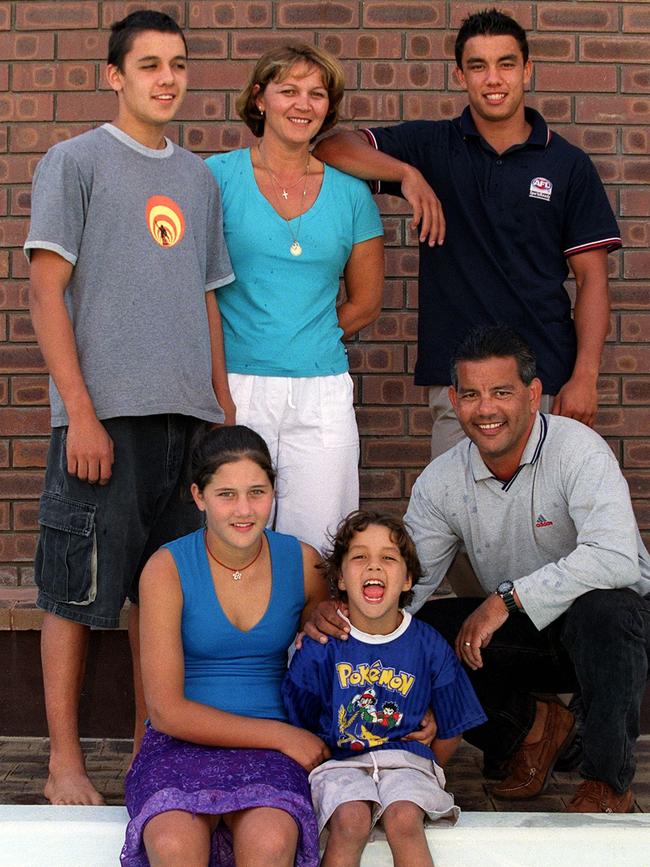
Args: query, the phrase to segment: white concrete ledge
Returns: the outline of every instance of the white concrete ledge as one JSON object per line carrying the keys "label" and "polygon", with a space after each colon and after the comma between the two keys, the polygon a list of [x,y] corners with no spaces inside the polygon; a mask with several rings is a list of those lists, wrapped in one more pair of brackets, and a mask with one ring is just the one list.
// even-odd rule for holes
{"label": "white concrete ledge", "polygon": [[[608,815],[541,813],[477,813],[465,812],[455,827],[441,824],[426,831],[436,867],[588,867],[647,867],[650,863],[650,814]],[[0,866],[8,867],[117,867],[128,814],[123,807],[68,807],[0,805]],[[364,853],[361,867],[390,867],[392,860],[387,844],[379,839],[369,844]]]}

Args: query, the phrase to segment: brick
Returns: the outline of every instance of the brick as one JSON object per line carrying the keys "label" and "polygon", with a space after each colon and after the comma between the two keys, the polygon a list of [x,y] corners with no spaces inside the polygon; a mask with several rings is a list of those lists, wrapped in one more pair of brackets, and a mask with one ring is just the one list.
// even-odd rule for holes
{"label": "brick", "polygon": [[404,281],[400,280],[386,280],[384,284],[382,306],[385,308],[401,308],[405,306],[404,299]]}
{"label": "brick", "polygon": [[650,93],[650,70],[646,67],[628,67],[621,69],[621,92]]}
{"label": "brick", "polygon": [[642,251],[633,251],[624,254],[624,268],[623,273],[626,278],[637,279],[642,278],[646,279],[650,277],[650,252]]}
{"label": "brick", "polygon": [[650,189],[646,188],[627,188],[620,191],[620,212],[622,216],[650,216]]}
{"label": "brick", "polygon": [[410,60],[441,60],[454,61],[455,34],[442,32],[422,33],[417,31],[413,33],[406,33],[406,46],[405,59]]}
{"label": "brick", "polygon": [[638,63],[650,60],[650,42],[647,38],[617,37],[611,37],[581,36],[580,41],[580,60],[604,62]]}
{"label": "brick", "polygon": [[4,376],[0,378],[0,405],[5,405],[8,403],[9,383],[8,377]]}
{"label": "brick", "polygon": [[601,435],[614,436],[636,436],[645,434],[650,428],[650,407],[638,407],[628,406],[624,407],[613,407],[599,408],[595,427]]}
{"label": "brick", "polygon": [[[8,251],[0,250],[0,278],[6,279],[9,275],[9,255]],[[0,285],[0,298],[2,295],[2,288]]]}
{"label": "brick", "polygon": [[[192,73],[193,59],[222,59],[227,57],[228,52],[227,33],[216,32],[214,33],[209,33],[189,31],[185,34],[188,47],[190,62],[190,78]],[[234,38],[238,35],[234,33]],[[234,52],[231,56],[235,57]]]}
{"label": "brick", "polygon": [[430,442],[428,438],[419,440],[414,438],[377,438],[364,441],[362,445],[362,458],[364,466],[371,467],[419,467],[424,468],[430,459]]}
{"label": "brick", "polygon": [[622,11],[623,15],[623,31],[628,32],[635,32],[646,33],[650,32],[650,10],[646,5],[623,5]]}
{"label": "brick", "polygon": [[415,276],[418,272],[418,256],[417,251],[399,251],[390,249],[385,252],[386,274],[390,276],[402,275],[409,276]]}
{"label": "brick", "polygon": [[402,492],[401,477],[399,470],[366,470],[362,469],[360,472],[360,497],[372,499],[381,497],[384,498],[396,498],[400,496]]}
{"label": "brick", "polygon": [[620,318],[621,332],[621,340],[624,342],[650,342],[650,315],[636,314],[621,314]]}
{"label": "brick", "polygon": [[0,91],[7,91],[9,88],[9,69],[8,64],[4,63],[0,63]]}
{"label": "brick", "polygon": [[362,330],[361,335],[364,340],[389,341],[394,340],[398,341],[413,340],[417,334],[417,315],[410,312],[397,312],[391,313],[383,312],[375,322]]}
{"label": "brick", "polygon": [[0,309],[24,309],[28,307],[28,288],[26,283],[10,283],[6,282],[0,285]]}
{"label": "brick", "polygon": [[610,127],[586,127],[575,124],[559,125],[554,123],[554,131],[556,131],[573,144],[589,153],[617,153],[617,129]]}
{"label": "brick", "polygon": [[395,344],[364,345],[360,343],[348,345],[350,368],[354,373],[401,373],[405,371],[405,359],[403,346]]}
{"label": "brick", "polygon": [[53,96],[49,94],[1,94],[0,99],[0,122],[24,121],[29,122],[53,120],[54,110]]}
{"label": "brick", "polygon": [[0,570],[0,585],[6,586],[14,586],[18,584],[19,577],[19,572],[16,567],[6,566]]}
{"label": "brick", "polygon": [[292,0],[287,0],[276,7],[276,18],[278,27],[311,27],[320,29],[329,28],[359,28],[359,4],[354,0],[311,0],[304,2]]}
{"label": "brick", "polygon": [[231,61],[215,66],[213,61],[206,60],[200,61],[196,60],[191,64],[190,73],[191,86],[193,90],[213,90],[240,91],[247,82],[251,72],[250,63],[246,62]]}
{"label": "brick", "polygon": [[597,4],[593,3],[583,4],[546,2],[538,5],[538,14],[537,25],[539,30],[600,31],[614,31],[618,30],[617,10],[614,4]]}
{"label": "brick", "polygon": [[48,376],[31,376],[22,374],[12,377],[10,381],[11,389],[11,404],[17,406],[42,405],[48,405]]}
{"label": "brick", "polygon": [[361,500],[361,508],[376,510],[383,514],[391,515],[397,518],[403,517],[407,507],[408,501],[404,499],[394,500],[396,499],[381,499],[373,500]]}
{"label": "brick", "polygon": [[598,398],[599,404],[618,404],[620,401],[620,379],[617,377],[605,377],[601,376],[598,380]]}
{"label": "brick", "polygon": [[[10,341],[15,343],[22,342],[35,342],[35,337],[31,321],[31,317],[27,314],[21,313],[16,313],[9,316],[9,337]],[[0,230],[0,238],[1,236],[1,228]]]}
{"label": "brick", "polygon": [[355,409],[360,432],[370,432],[374,435],[402,435],[407,433],[406,424],[406,410],[401,408],[359,406]]}
{"label": "brick", "polygon": [[606,344],[603,350],[601,366],[601,373],[621,374],[644,373],[650,370],[650,346],[622,345],[618,346]]}
{"label": "brick", "polygon": [[644,529],[650,528],[650,501],[644,500],[634,500],[632,504],[639,528]]}
{"label": "brick", "polygon": [[12,443],[13,466],[16,468],[44,468],[46,465],[46,460],[49,441],[46,439],[15,439]]}
{"label": "brick", "polygon": [[97,29],[99,22],[96,2],[63,2],[59,0],[55,3],[49,2],[24,2],[16,4],[16,29],[21,30],[57,30],[81,28],[88,28]]}
{"label": "brick", "polygon": [[347,58],[370,59],[384,58],[393,59],[401,59],[402,53],[402,36],[400,32],[393,31],[365,32],[337,32],[331,31],[322,34],[319,43],[322,48],[338,57]]}
{"label": "brick", "polygon": [[29,561],[33,560],[34,555],[38,538],[37,534],[23,533],[16,533],[6,534],[0,535],[0,561],[6,563],[22,561]]}
{"label": "brick", "polygon": [[[502,2],[498,3],[498,8],[516,19],[524,29],[529,30],[533,27],[532,11],[530,2],[522,2],[522,0],[510,0],[510,2]],[[461,2],[455,1],[449,4],[450,10],[450,14],[449,27],[453,30],[457,30],[460,26],[463,19],[477,10],[486,7],[478,4],[473,0],[461,0]]]}
{"label": "brick", "polygon": [[87,131],[92,128],[90,124],[70,124],[40,123],[38,124],[17,124],[10,127],[11,150],[15,153],[45,153],[50,147],[59,142],[73,137]]}
{"label": "brick", "polygon": [[10,528],[9,523],[10,510],[9,506],[9,502],[5,501],[0,503],[0,530],[7,530]]}
{"label": "brick", "polygon": [[650,377],[638,377],[624,378],[622,384],[622,402],[625,404],[650,404]]}
{"label": "brick", "polygon": [[252,137],[242,125],[227,127],[210,124],[200,125],[195,124],[189,125],[184,126],[183,146],[192,151],[209,154],[223,152],[245,146]]}
{"label": "brick", "polygon": [[57,99],[56,121],[110,121],[115,118],[117,111],[117,101],[114,93],[110,91],[96,93],[59,93]]}
{"label": "brick", "polygon": [[370,62],[363,65],[361,75],[361,87],[371,89],[375,88],[400,90],[411,89],[442,89],[444,85],[444,67],[440,64],[426,63],[422,62],[408,63],[382,62]]}
{"label": "brick", "polygon": [[14,503],[13,508],[13,529],[19,531],[39,531],[38,519],[39,505],[37,499],[36,501],[18,502]]}
{"label": "brick", "polygon": [[343,96],[340,115],[342,120],[351,121],[371,121],[374,125],[386,121],[395,121],[400,119],[400,97],[397,93],[358,92],[352,93],[348,92]]}
{"label": "brick", "polygon": [[619,222],[623,244],[626,249],[632,247],[646,247],[650,245],[650,227],[647,221],[627,220]]}
{"label": "brick", "polygon": [[24,216],[28,217],[30,213],[31,197],[31,191],[29,187],[20,188],[19,186],[11,189],[11,196],[10,211],[13,216]]}
{"label": "brick", "polygon": [[11,6],[12,4],[8,2],[3,2],[5,3],[0,3],[0,30],[9,30],[11,26]]}
{"label": "brick", "polygon": [[110,33],[106,31],[65,31],[58,34],[57,47],[57,57],[61,60],[98,60],[105,61],[108,53],[108,44]]}
{"label": "brick", "polygon": [[231,0],[231,2],[210,2],[210,0],[203,0],[203,2],[190,2],[189,7],[189,17],[188,22],[190,27],[222,28],[268,27],[272,26],[272,16],[273,12],[271,0],[258,0],[254,3],[247,0]]}
{"label": "brick", "polygon": [[650,116],[650,99],[634,97],[624,97],[620,96],[608,97],[587,96],[580,99],[576,106],[576,120],[580,123],[612,123],[616,124],[647,123]]}
{"label": "brick", "polygon": [[0,127],[0,153],[4,153],[7,152],[8,146],[8,132],[6,126],[2,126],[4,127]]}
{"label": "brick", "polygon": [[531,56],[537,63],[547,60],[556,62],[563,61],[570,63],[574,62],[576,58],[576,43],[574,38],[570,36],[531,33],[528,39]]}
{"label": "brick", "polygon": [[424,436],[431,437],[432,419],[431,413],[428,407],[424,408],[425,407],[409,408],[408,419],[408,434],[412,436]]}
{"label": "brick", "polygon": [[573,121],[572,108],[572,101],[570,97],[558,95],[532,95],[526,100],[530,107],[537,109],[545,118],[550,124],[563,123],[567,123]]}
{"label": "brick", "polygon": [[55,63],[13,63],[12,91],[54,91],[65,90],[69,91],[90,90],[96,90],[96,65],[89,62],[82,63],[78,62],[66,63],[57,62]]}
{"label": "brick", "polygon": [[[11,408],[4,408],[0,416],[0,436],[31,435],[46,435],[50,433],[50,413],[48,408]],[[4,495],[0,492],[0,497]]]}
{"label": "brick", "polygon": [[631,127],[623,130],[623,136],[622,147],[623,153],[632,154],[646,155],[650,153],[650,134],[647,128],[643,127]]}
{"label": "brick", "polygon": [[445,3],[440,0],[429,0],[429,2],[420,2],[416,0],[406,3],[392,2],[392,0],[367,0],[363,5],[363,26],[367,28],[382,27],[396,27],[402,30],[407,30],[419,28],[443,28],[445,24]]}
{"label": "brick", "polygon": [[377,404],[386,405],[428,405],[427,390],[422,387],[414,385],[410,376],[361,376],[363,401],[365,405]]}
{"label": "brick", "polygon": [[10,255],[10,274],[12,278],[17,280],[29,278],[29,264],[22,250],[13,250]]}
{"label": "brick", "polygon": [[610,65],[604,66],[581,64],[583,65],[541,64],[536,67],[535,76],[535,91],[567,91],[572,93],[578,92],[617,92],[617,72],[616,67]]}
{"label": "brick", "polygon": [[384,216],[382,220],[384,231],[384,246],[400,246],[403,242],[403,220],[398,217],[391,218],[391,217]]}
{"label": "brick", "polygon": [[[0,246],[10,247],[11,246],[21,246],[27,236],[29,221],[22,219],[4,219],[0,225]],[[0,160],[0,176],[2,173],[4,160]],[[25,179],[29,180],[29,176]]]}
{"label": "brick", "polygon": [[178,120],[187,120],[193,122],[204,120],[225,120],[225,98],[223,93],[189,93],[179,111],[177,117]]}
{"label": "brick", "polygon": [[[0,157],[0,183],[14,184],[17,183],[31,183],[33,172],[39,158],[35,156],[21,155],[10,155]],[[6,237],[13,237],[13,233],[18,227],[7,227]]]}
{"label": "brick", "polygon": [[[286,34],[275,31],[244,31],[232,34],[232,45],[230,56],[234,59],[248,59],[247,70],[251,71],[252,67],[250,61],[255,62],[264,53],[274,47],[286,44],[287,39]],[[303,31],[292,34],[292,38],[299,39],[309,42],[313,42],[314,32]]]}
{"label": "brick", "polygon": [[10,465],[10,455],[9,440],[5,439],[0,440],[0,467],[4,468],[8,468]]}
{"label": "brick", "polygon": [[623,464],[626,468],[633,467],[650,467],[650,439],[634,439],[624,441],[623,446]]}
{"label": "brick", "polygon": [[137,0],[130,2],[106,2],[101,3],[102,11],[102,27],[109,28],[114,22],[122,19],[132,12],[142,9],[152,9],[164,12],[178,22],[181,27],[185,27],[184,2],[172,2],[157,0]]}

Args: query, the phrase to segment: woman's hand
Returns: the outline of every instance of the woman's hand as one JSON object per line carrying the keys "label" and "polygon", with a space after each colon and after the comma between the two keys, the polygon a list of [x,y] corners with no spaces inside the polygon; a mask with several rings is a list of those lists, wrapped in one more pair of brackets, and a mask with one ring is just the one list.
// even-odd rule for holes
{"label": "woman's hand", "polygon": [[278,741],[276,749],[296,761],[308,772],[312,770],[330,757],[330,750],[321,738],[304,729],[299,728],[286,724],[283,728],[283,732]]}
{"label": "woman's hand", "polygon": [[327,635],[341,639],[347,640],[350,627],[337,613],[337,608],[347,614],[346,605],[340,601],[328,599],[319,603],[313,610],[303,625],[303,633],[296,639],[296,648],[300,649],[302,645],[302,634],[306,634],[314,640],[323,644],[327,643]]}

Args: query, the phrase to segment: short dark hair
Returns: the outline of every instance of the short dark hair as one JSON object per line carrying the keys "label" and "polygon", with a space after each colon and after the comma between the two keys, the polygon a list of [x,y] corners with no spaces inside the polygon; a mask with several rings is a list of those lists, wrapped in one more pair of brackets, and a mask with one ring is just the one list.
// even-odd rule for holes
{"label": "short dark hair", "polygon": [[[424,574],[418,557],[415,545],[402,520],[380,512],[367,510],[358,510],[351,513],[341,521],[334,536],[330,538],[331,550],[323,556],[321,567],[329,583],[332,594],[335,598],[346,599],[346,594],[338,587],[343,559],[349,548],[354,535],[364,531],[371,525],[382,526],[388,528],[391,540],[398,548],[407,568],[407,574],[411,578],[412,586],[416,584],[420,577]],[[409,604],[413,597],[412,589],[400,593],[399,606],[403,607]]]}
{"label": "short dark hair", "polygon": [[510,35],[514,37],[518,43],[522,53],[524,64],[529,60],[529,50],[526,32],[515,19],[494,7],[479,11],[468,16],[462,22],[455,41],[455,57],[457,66],[462,69],[462,56],[466,42],[472,37],[481,35],[490,36]]}
{"label": "short dark hair", "polygon": [[122,71],[125,56],[131,50],[135,37],[140,33],[146,31],[154,31],[179,35],[183,41],[187,55],[187,44],[184,34],[177,22],[167,14],[152,10],[139,10],[112,24],[109,42],[107,63]]}
{"label": "short dark hair", "polygon": [[202,427],[197,431],[192,446],[190,465],[190,480],[202,492],[212,477],[222,465],[245,459],[249,459],[256,463],[266,474],[272,487],[275,483],[276,474],[266,442],[258,433],[243,425],[218,427]]}
{"label": "short dark hair", "polygon": [[469,331],[457,346],[452,356],[450,367],[451,381],[454,387],[458,389],[458,364],[462,361],[481,361],[494,357],[504,358],[513,357],[516,361],[519,375],[524,385],[528,386],[537,375],[535,354],[526,342],[510,326],[503,324],[480,326]]}

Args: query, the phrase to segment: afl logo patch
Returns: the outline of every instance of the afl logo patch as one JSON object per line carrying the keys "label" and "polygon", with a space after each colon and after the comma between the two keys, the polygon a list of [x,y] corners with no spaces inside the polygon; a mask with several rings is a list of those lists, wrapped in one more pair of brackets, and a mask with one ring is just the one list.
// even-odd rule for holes
{"label": "afl logo patch", "polygon": [[163,247],[173,247],[182,239],[185,229],[185,222],[182,210],[172,199],[164,196],[153,196],[148,199],[146,206],[146,218],[149,231],[156,243]]}
{"label": "afl logo patch", "polygon": [[535,177],[530,184],[529,197],[541,199],[549,201],[551,197],[553,186],[552,182],[542,177]]}

